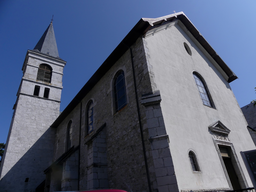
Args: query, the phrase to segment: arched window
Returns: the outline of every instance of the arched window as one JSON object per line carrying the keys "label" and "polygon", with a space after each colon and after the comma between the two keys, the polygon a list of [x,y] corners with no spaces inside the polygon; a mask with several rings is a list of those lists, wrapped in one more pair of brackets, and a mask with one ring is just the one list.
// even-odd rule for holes
{"label": "arched window", "polygon": [[192,168],[193,171],[200,171],[196,156],[194,152],[192,151],[190,151],[189,154],[189,158]]}
{"label": "arched window", "polygon": [[93,119],[94,121],[93,114],[93,102],[91,99],[87,105],[87,134],[91,133],[93,130]]}
{"label": "arched window", "polygon": [[115,110],[116,112],[123,108],[127,103],[126,91],[125,80],[124,73],[122,70],[116,73],[114,80],[114,96],[115,106]]}
{"label": "arched window", "polygon": [[49,83],[51,83],[52,70],[51,66],[50,66],[46,64],[41,64],[39,67],[37,76],[37,80],[43,81]]}
{"label": "arched window", "polygon": [[198,88],[198,90],[204,105],[211,107],[214,107],[213,102],[210,95],[206,85],[203,79],[199,74],[195,73],[193,73],[194,78],[197,86]]}
{"label": "arched window", "polygon": [[66,144],[66,148],[67,150],[71,148],[72,142],[72,130],[73,132],[72,127],[72,121],[70,120],[67,127],[67,131]]}

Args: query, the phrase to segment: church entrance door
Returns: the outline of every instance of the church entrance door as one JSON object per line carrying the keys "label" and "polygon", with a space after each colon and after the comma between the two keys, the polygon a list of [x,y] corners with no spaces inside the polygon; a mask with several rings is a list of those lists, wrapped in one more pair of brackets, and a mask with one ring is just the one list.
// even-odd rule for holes
{"label": "church entrance door", "polygon": [[219,146],[220,152],[221,152],[221,156],[223,160],[226,170],[233,188],[233,190],[237,190],[241,189],[241,186],[239,181],[238,174],[235,167],[234,163],[235,163],[233,158],[232,160],[232,154],[230,147],[224,146]]}

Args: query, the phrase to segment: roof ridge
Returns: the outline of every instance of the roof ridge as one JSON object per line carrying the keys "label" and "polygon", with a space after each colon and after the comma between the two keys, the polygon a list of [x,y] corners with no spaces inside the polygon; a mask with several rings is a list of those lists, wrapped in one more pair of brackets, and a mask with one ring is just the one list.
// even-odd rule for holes
{"label": "roof ridge", "polygon": [[167,21],[169,19],[167,18],[172,18],[177,16],[180,15],[185,15],[183,16],[188,17],[183,13],[185,12],[180,11],[182,12],[178,12],[176,13],[175,11],[175,13],[164,16],[159,17],[155,18],[142,18],[143,21],[148,22],[149,22],[151,26],[155,25],[153,24],[160,21],[163,20]]}

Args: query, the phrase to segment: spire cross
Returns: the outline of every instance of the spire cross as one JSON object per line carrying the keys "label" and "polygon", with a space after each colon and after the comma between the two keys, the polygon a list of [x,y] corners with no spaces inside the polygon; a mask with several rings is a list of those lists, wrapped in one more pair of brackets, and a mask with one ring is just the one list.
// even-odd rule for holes
{"label": "spire cross", "polygon": [[53,21],[54,15],[52,15],[51,24]]}

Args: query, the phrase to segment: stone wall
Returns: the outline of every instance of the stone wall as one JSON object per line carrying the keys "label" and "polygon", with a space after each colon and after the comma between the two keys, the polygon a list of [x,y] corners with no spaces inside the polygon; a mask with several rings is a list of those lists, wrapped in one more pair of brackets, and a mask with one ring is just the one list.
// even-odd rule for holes
{"label": "stone wall", "polygon": [[153,94],[147,95],[142,97],[141,102],[146,108],[146,116],[147,122],[143,127],[147,127],[148,133],[148,139],[150,143],[150,148],[147,150],[151,153],[153,160],[153,165],[151,170],[154,170],[155,178],[153,182],[153,186],[154,190],[161,192],[165,192],[169,191],[172,192],[179,191],[178,188],[174,167],[169,146],[170,140],[169,142],[169,137],[167,134],[164,121],[160,104],[161,100],[161,96],[158,90]]}
{"label": "stone wall", "polygon": [[87,147],[87,161],[88,163],[86,168],[87,170],[87,189],[100,189],[104,188],[105,189],[109,188],[108,175],[108,170],[107,151],[106,134],[107,130],[105,125],[102,126],[102,127],[98,129],[96,133],[90,136],[85,139],[85,144]]}
{"label": "stone wall", "polygon": [[[2,166],[2,172],[0,185],[1,187],[0,191],[4,189],[7,189],[11,191],[15,191],[18,189],[23,188],[26,183],[26,189],[36,188],[45,178],[43,171],[46,168],[50,165],[52,161],[55,130],[51,129],[48,129],[50,125],[58,115],[59,103],[22,95],[20,95],[17,103],[16,110],[13,117],[13,120],[9,134],[12,137],[9,137],[4,159]],[[13,184],[14,179],[18,183],[14,186]]]}
{"label": "stone wall", "polygon": [[[102,78],[82,100],[80,104],[66,117],[56,129],[56,147],[55,160],[65,152],[65,136],[68,122],[72,120],[74,136],[72,143],[75,147],[79,145],[79,132],[81,128],[80,157],[80,190],[103,188],[117,188],[129,191],[148,191],[148,185],[145,161],[143,151],[140,126],[138,116],[138,107],[137,109],[132,63],[130,50],[128,50]],[[144,142],[146,146],[146,157],[149,168],[150,182],[151,187],[157,188],[155,172],[150,143],[148,137],[146,112],[144,106],[140,106],[140,100],[142,95],[148,93],[152,93],[150,78],[144,53],[144,49],[142,39],[138,39],[136,43],[132,48],[135,73],[137,85],[138,98],[141,118],[141,125],[144,137]],[[123,70],[125,75],[126,88],[127,94],[127,105],[119,111],[115,113],[113,99],[113,79],[115,75],[119,70]],[[86,109],[87,103],[91,100],[93,101],[94,121],[94,131],[87,136],[86,127]],[[93,139],[91,143],[87,142],[88,138],[93,137],[96,133],[105,124],[105,128],[101,131],[104,136],[99,135]],[[104,149],[106,145],[106,151],[101,153],[99,151]],[[99,155],[103,156],[99,160]],[[97,145],[101,145],[100,149]]]}
{"label": "stone wall", "polygon": [[78,189],[78,171],[79,167],[78,165],[79,151],[74,152],[71,156],[66,159],[62,166],[62,173],[61,186],[61,190],[64,191],[70,191]]}
{"label": "stone wall", "polygon": [[37,72],[40,64],[46,64],[51,66],[52,70],[52,76],[51,85],[53,86],[62,88],[63,69],[65,65],[66,62],[62,60],[57,59],[50,57],[44,55],[43,57],[39,53],[39,56],[37,52],[29,51],[29,53],[27,55],[27,60],[25,60],[23,68],[24,77],[25,79],[35,81],[37,78]]}
{"label": "stone wall", "polygon": [[[17,100],[14,106],[14,113],[10,128],[6,146],[5,154],[3,158],[2,166],[0,171],[1,173],[0,190],[15,191],[22,190],[27,191],[31,191],[44,181],[45,177],[43,172],[51,163],[54,152],[55,129],[49,128],[50,126],[59,115],[62,86],[62,82],[63,68],[66,62],[60,59],[52,57],[32,51],[28,51],[22,70],[23,70],[23,75],[20,86],[17,93]],[[37,80],[37,73],[40,64],[46,64],[51,66],[52,70],[52,74],[51,83]],[[41,88],[38,96],[34,95],[35,84]],[[49,88],[50,90],[48,98],[44,98],[44,92],[45,88]],[[13,181],[15,181],[16,185],[13,185]]]}

